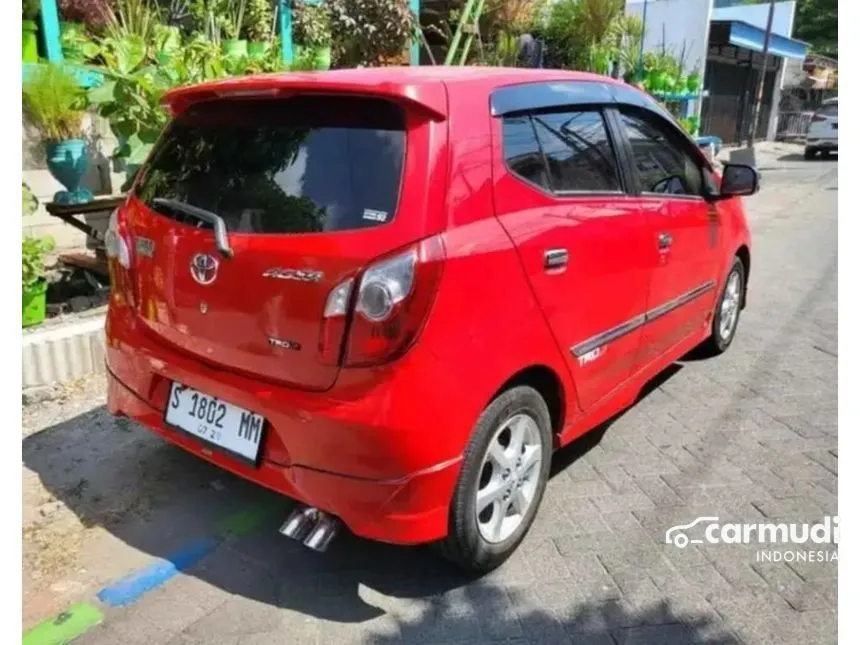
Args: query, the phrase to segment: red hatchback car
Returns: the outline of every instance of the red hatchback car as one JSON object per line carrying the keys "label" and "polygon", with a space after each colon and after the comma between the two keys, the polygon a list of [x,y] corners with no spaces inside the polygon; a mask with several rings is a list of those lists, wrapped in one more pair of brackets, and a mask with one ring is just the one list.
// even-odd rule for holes
{"label": "red hatchback car", "polygon": [[719,354],[733,341],[750,271],[750,238],[740,198],[758,190],[758,174],[748,166],[726,165],[720,175],[669,114],[644,93],[605,77],[562,71],[420,66],[248,77],[177,89],[164,97],[174,116],[110,224],[107,237],[113,288],[106,328],[110,411],[139,421],[166,439],[216,465],[300,502],[281,531],[322,551],[342,523],[358,536],[399,544],[437,543],[445,555],[466,568],[489,571],[511,554],[533,522],[546,485],[552,453],[634,402],[646,381],[697,346]]}

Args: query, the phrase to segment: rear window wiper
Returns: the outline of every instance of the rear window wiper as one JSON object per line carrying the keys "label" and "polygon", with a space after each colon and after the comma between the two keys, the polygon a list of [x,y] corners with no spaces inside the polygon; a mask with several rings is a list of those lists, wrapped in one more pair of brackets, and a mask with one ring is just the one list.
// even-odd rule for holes
{"label": "rear window wiper", "polygon": [[217,248],[224,256],[229,258],[234,255],[228,241],[226,225],[222,217],[212,212],[181,201],[164,198],[155,198],[152,200],[155,205],[179,211],[197,218],[205,222],[212,224]]}

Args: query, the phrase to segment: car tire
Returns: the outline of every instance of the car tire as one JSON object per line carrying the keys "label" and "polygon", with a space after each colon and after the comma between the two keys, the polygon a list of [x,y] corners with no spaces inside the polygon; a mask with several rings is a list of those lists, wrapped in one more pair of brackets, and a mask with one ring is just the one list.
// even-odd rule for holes
{"label": "car tire", "polygon": [[806,160],[810,160],[814,159],[818,151],[814,148],[805,148],[804,155],[804,159]]}
{"label": "car tire", "polygon": [[[723,353],[729,348],[735,336],[745,298],[745,271],[744,266],[739,257],[735,256],[719,297],[716,303],[711,325],[711,333],[708,339],[700,346],[705,356],[715,356]],[[730,314],[732,319],[726,319]],[[727,297],[729,302],[727,306]]]}
{"label": "car tire", "polygon": [[[505,391],[492,401],[479,417],[465,451],[462,467],[450,506],[448,536],[435,545],[441,554],[461,568],[473,572],[485,573],[501,565],[515,550],[533,523],[544,492],[549,474],[552,451],[551,419],[546,403],[537,391],[527,386],[518,386]],[[496,498],[499,490],[508,496],[492,502],[486,500]],[[514,444],[516,436],[521,436],[522,451]],[[512,467],[508,469],[501,466],[499,459]],[[526,462],[531,463],[530,469],[526,469]]]}

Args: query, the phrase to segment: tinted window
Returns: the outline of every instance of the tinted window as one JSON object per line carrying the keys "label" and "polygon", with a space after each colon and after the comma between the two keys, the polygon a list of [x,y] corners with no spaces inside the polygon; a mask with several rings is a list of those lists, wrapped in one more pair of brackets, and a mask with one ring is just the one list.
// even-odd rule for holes
{"label": "tinted window", "polygon": [[621,120],[632,147],[635,169],[642,192],[676,195],[701,195],[701,169],[685,151],[670,140],[663,129],[652,122],[632,114],[621,114]]}
{"label": "tinted window", "polygon": [[532,117],[541,147],[548,162],[551,188],[556,192],[577,191],[600,192],[612,192],[621,190],[616,161],[605,123],[601,114],[593,111],[550,113],[536,114]]}
{"label": "tinted window", "polygon": [[834,117],[838,117],[838,104],[829,104],[823,106],[818,109],[817,114],[824,116]]}
{"label": "tinted window", "polygon": [[405,145],[404,115],[398,107],[386,101],[346,97],[298,97],[280,100],[214,101],[191,107],[170,126],[151,161],[136,194],[152,208],[175,218],[182,215],[152,203],[156,197],[177,200],[221,215],[230,231],[253,233],[295,233],[348,230],[381,225],[394,217],[400,187]]}
{"label": "tinted window", "polygon": [[503,142],[505,159],[510,171],[526,180],[543,188],[550,189],[544,162],[530,118],[524,115],[520,117],[505,118],[503,122]]}

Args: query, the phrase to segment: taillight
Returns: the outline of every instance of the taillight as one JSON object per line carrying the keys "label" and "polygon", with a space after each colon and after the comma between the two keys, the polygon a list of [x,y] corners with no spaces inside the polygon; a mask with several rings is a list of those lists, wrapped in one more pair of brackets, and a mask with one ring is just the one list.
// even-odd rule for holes
{"label": "taillight", "polygon": [[342,365],[350,367],[374,365],[395,359],[407,350],[418,335],[432,304],[443,265],[444,249],[441,239],[437,236],[425,240],[397,254],[378,261],[367,268],[356,280],[350,279],[338,284],[327,298],[321,335],[320,350],[322,359],[329,364],[337,364],[345,333],[346,339]]}
{"label": "taillight", "polygon": [[118,207],[110,215],[105,235],[105,247],[109,262],[109,273],[113,296],[122,300],[130,306],[134,306],[134,294],[132,278],[130,273],[132,264],[131,245],[122,217],[121,211]]}
{"label": "taillight", "polygon": [[338,364],[349,311],[350,301],[354,279],[350,278],[339,284],[330,292],[325,304],[319,349],[322,361],[327,364],[334,365]]}
{"label": "taillight", "polygon": [[105,234],[105,247],[108,258],[115,259],[120,265],[126,269],[131,269],[130,247],[124,233],[120,231],[119,216],[119,207],[111,212]]}

